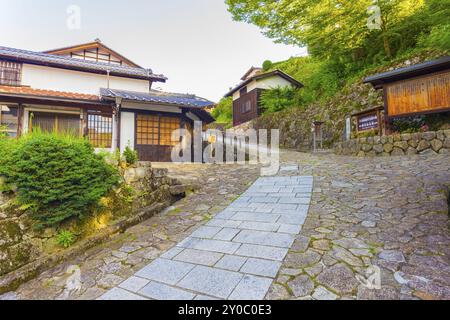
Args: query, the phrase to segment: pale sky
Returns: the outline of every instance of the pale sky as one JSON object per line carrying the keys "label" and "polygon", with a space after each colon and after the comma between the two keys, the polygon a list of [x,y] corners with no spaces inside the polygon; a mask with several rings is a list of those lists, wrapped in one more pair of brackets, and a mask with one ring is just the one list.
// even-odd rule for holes
{"label": "pale sky", "polygon": [[[264,60],[281,61],[293,56],[306,55],[306,49],[274,43],[269,39],[264,37],[258,28],[252,25],[233,21],[223,0],[45,0],[0,0],[1,15],[0,26],[0,46],[40,51],[93,41],[96,37],[101,39],[103,43],[144,67],[150,68],[156,73],[161,73],[170,78],[166,84],[155,84],[161,89],[174,92],[194,94],[217,102],[232,86],[238,83],[240,78],[252,65],[260,66]],[[70,30],[67,26],[68,15],[67,8],[71,5],[77,5],[81,10],[81,30]]]}

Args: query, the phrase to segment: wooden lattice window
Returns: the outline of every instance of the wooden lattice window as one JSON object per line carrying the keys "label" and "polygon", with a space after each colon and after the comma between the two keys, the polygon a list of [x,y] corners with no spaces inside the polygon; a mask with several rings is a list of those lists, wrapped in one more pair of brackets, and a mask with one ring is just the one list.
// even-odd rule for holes
{"label": "wooden lattice window", "polygon": [[179,118],[171,117],[161,117],[160,120],[160,145],[165,146],[175,146],[175,145],[180,142],[174,141],[173,142],[171,138],[172,136],[172,132],[180,128],[180,120]]}
{"label": "wooden lattice window", "polygon": [[137,145],[149,145],[172,146],[176,145],[178,143],[176,141],[172,141],[171,138],[172,132],[180,128],[180,119],[176,117],[168,117],[156,115],[137,114]]}
{"label": "wooden lattice window", "polygon": [[22,65],[23,64],[6,61],[0,61],[0,85],[15,86],[20,86],[21,84]]}
{"label": "wooden lattice window", "polygon": [[99,148],[112,148],[112,114],[99,111],[88,110],[88,136],[89,140],[94,147]]}
{"label": "wooden lattice window", "polygon": [[137,145],[159,145],[159,119],[158,115],[151,115],[137,114]]}

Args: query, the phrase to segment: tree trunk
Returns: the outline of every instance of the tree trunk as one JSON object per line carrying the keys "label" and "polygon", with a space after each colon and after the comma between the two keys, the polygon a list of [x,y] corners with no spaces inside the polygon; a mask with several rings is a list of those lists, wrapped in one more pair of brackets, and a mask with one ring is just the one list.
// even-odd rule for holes
{"label": "tree trunk", "polygon": [[392,58],[392,53],[388,37],[387,38],[386,34],[383,34],[383,41],[385,53],[389,59]]}

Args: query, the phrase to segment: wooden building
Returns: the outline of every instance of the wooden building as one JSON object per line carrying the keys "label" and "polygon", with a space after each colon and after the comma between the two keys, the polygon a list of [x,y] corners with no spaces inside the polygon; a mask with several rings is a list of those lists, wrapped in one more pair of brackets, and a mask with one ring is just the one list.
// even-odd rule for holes
{"label": "wooden building", "polygon": [[271,89],[288,87],[299,88],[304,87],[301,83],[282,71],[278,70],[269,72],[265,72],[260,68],[253,67],[240,79],[243,81],[224,96],[233,98],[233,126],[236,126],[254,119],[261,115],[262,111],[260,100],[261,93],[265,90]]}
{"label": "wooden building", "polygon": [[205,108],[214,105],[211,101],[192,95],[163,92],[151,88],[155,82],[166,82],[167,78],[162,75],[154,74],[152,70],[143,68],[98,41],[90,43],[54,50],[43,53],[0,46],[0,123],[10,137],[15,137],[38,128],[44,131],[71,132],[87,137],[96,148],[114,151],[118,148],[122,151],[128,146],[138,151],[140,160],[145,161],[170,161],[170,155],[175,142],[170,140],[172,131],[179,128],[192,128],[194,121],[201,121],[206,124],[214,120]]}
{"label": "wooden building", "polygon": [[375,75],[367,78],[364,82],[372,84],[375,88],[384,90],[384,101],[385,115],[388,119],[402,117],[433,113],[441,113],[450,111],[450,57],[446,56],[439,59]]}

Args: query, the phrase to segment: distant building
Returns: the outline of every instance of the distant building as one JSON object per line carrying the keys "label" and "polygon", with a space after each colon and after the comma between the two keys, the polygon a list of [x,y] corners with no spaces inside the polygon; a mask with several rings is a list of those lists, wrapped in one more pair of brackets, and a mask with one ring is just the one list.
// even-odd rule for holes
{"label": "distant building", "polygon": [[300,88],[304,86],[301,83],[282,71],[276,70],[268,72],[264,72],[262,68],[251,67],[244,75],[241,79],[243,81],[224,96],[233,98],[233,127],[254,119],[260,115],[262,111],[260,103],[260,98],[261,94],[264,90],[289,87],[296,88]]}

